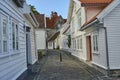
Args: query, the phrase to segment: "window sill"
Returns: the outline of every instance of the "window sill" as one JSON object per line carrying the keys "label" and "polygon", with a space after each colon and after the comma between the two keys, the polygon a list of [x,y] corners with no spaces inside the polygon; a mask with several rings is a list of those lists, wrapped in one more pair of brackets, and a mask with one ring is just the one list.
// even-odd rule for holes
{"label": "window sill", "polygon": [[9,56],[9,54],[7,53],[5,54],[0,54],[0,58],[4,58]]}
{"label": "window sill", "polygon": [[10,54],[8,53],[0,54],[0,58],[3,58],[16,55],[21,53],[18,51],[13,52],[15,53]]}
{"label": "window sill", "polygon": [[93,52],[93,54],[97,55],[101,55],[100,54],[99,52]]}

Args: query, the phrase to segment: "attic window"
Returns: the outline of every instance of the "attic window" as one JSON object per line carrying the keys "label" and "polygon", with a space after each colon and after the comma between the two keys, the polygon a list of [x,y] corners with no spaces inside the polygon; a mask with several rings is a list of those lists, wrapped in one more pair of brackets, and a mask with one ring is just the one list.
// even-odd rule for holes
{"label": "attic window", "polygon": [[25,0],[13,0],[16,4],[17,6],[23,8],[23,7]]}

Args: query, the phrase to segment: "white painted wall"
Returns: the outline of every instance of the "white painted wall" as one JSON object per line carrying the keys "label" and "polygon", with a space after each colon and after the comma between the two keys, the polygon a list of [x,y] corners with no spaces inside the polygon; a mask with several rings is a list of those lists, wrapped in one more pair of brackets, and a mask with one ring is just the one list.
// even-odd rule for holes
{"label": "white painted wall", "polygon": [[48,44],[48,49],[53,49],[53,41],[49,41]]}
{"label": "white painted wall", "polygon": [[111,69],[120,69],[120,43],[119,45],[120,39],[120,3],[116,8],[111,11],[104,19],[104,26],[107,27],[108,37],[108,45],[109,47],[108,48],[109,52],[110,66]]}
{"label": "white painted wall", "polygon": [[30,58],[29,56],[30,60],[29,58],[30,62],[29,60],[30,64],[34,64],[37,60],[37,49],[35,47],[36,43],[35,42],[35,27],[37,26],[33,26],[29,21],[29,19],[25,19],[26,21],[26,26],[29,26],[30,28],[30,53],[29,54]]}
{"label": "white painted wall", "polygon": [[[13,0],[1,0],[0,3],[0,15],[2,14],[6,14],[8,17],[8,23],[9,21],[8,25],[10,25],[6,28],[8,28],[8,52],[5,54],[0,53],[0,80],[16,80],[16,78],[22,74],[27,68],[26,59],[26,38],[23,26],[24,26],[24,17],[22,11],[22,9],[17,7],[12,1]],[[12,47],[11,28],[11,19],[13,19],[17,21],[18,22],[19,30],[19,51],[13,51]]]}
{"label": "white painted wall", "polygon": [[[105,33],[104,29],[95,30],[97,29],[94,27],[90,27],[92,28],[88,28],[86,31],[86,37],[89,36],[91,36],[91,40],[92,54],[92,61],[91,62],[96,65],[105,69],[107,69],[107,64],[106,57],[106,53],[105,40]],[[97,53],[93,52],[93,36],[94,32],[98,31],[96,32],[98,32],[98,49],[99,51]],[[89,53],[86,54],[89,56]],[[87,50],[88,50],[88,49],[87,48]]]}
{"label": "white painted wall", "polygon": [[[82,32],[79,30],[81,26],[85,23],[85,18],[86,20],[85,15],[85,11],[83,7],[82,7],[78,4],[74,2],[73,10],[72,14],[73,12],[70,25],[71,27],[70,26],[71,32],[71,34],[72,42],[74,38],[75,41],[76,39],[76,45],[80,45],[78,44],[77,43],[78,43],[77,40],[79,36],[82,36],[82,45],[83,49],[82,50],[75,48],[71,47],[71,49],[72,55],[73,55],[79,58],[79,59],[86,60],[87,60],[86,45],[86,37],[84,36],[85,34],[85,32]],[[78,19],[81,18],[81,20],[79,23]],[[73,46],[73,43],[72,44],[71,46]],[[78,24],[81,23],[81,25]]]}
{"label": "white painted wall", "polygon": [[37,51],[39,49],[46,49],[46,42],[45,35],[46,37],[45,30],[41,29],[36,29],[35,32],[36,30],[35,34],[36,32],[36,41],[37,45],[36,43],[37,47]]}

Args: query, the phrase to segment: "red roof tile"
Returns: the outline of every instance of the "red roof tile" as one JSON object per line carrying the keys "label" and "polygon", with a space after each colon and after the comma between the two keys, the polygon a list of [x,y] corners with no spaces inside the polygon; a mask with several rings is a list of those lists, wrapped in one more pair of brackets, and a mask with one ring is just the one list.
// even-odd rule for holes
{"label": "red roof tile", "polygon": [[[109,2],[109,4],[107,4],[105,8],[104,8],[99,12],[97,13],[99,14],[97,14],[91,19],[83,24],[82,27],[83,27],[90,23],[96,19],[97,19],[97,16],[105,9],[106,9],[111,2],[112,1],[114,0],[88,0],[89,3],[89,1],[101,2],[105,2],[105,3]],[[87,0],[80,0],[83,1],[87,1]]]}
{"label": "red roof tile", "polygon": [[85,4],[88,3],[109,3],[113,1],[114,0],[80,0],[82,4],[83,3]]}
{"label": "red roof tile", "polygon": [[80,0],[82,6],[105,6],[112,2],[114,0]]}
{"label": "red roof tile", "polygon": [[35,16],[39,24],[39,28],[45,28],[45,25],[44,14],[35,14]]}
{"label": "red roof tile", "polygon": [[51,17],[46,17],[46,24],[47,28],[55,28],[55,25],[58,20],[60,17],[61,16],[58,16],[56,12],[55,12],[51,14]]}

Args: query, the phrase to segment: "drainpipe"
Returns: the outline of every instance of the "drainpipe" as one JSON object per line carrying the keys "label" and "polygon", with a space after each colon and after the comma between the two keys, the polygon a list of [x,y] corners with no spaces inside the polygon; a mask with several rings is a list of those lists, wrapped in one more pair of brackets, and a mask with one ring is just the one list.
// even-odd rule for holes
{"label": "drainpipe", "polygon": [[44,14],[44,20],[45,32],[45,44],[46,42],[45,47],[46,55],[47,53],[48,48],[47,37],[47,31],[46,27],[47,29],[46,22],[46,16]]}
{"label": "drainpipe", "polygon": [[107,66],[107,76],[110,76],[110,69],[109,58],[108,45],[108,39],[107,32],[107,28],[105,27],[99,27],[102,28],[105,30],[105,37],[106,49],[106,54]]}

